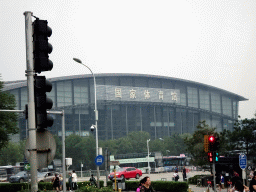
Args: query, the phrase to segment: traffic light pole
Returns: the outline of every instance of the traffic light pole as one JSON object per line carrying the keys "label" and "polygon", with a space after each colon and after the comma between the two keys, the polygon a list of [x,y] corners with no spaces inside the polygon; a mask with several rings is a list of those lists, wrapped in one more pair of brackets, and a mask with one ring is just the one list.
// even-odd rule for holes
{"label": "traffic light pole", "polygon": [[27,67],[26,74],[27,78],[28,98],[28,119],[29,141],[29,151],[30,155],[31,177],[31,191],[34,192],[38,191],[37,176],[37,160],[36,133],[35,112],[34,91],[34,81],[33,60],[33,40],[32,36],[33,32],[32,27],[32,12],[28,11],[24,12],[25,18],[25,24],[26,46],[26,59]]}
{"label": "traffic light pole", "polygon": [[213,178],[214,188],[214,192],[216,192],[216,176],[215,165],[215,160],[216,162],[215,158],[216,160],[216,154],[217,153],[213,152]]}

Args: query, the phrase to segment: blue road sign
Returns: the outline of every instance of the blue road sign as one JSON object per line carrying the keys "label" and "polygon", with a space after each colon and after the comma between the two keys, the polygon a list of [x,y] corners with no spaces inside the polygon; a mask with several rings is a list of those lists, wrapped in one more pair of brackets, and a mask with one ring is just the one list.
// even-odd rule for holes
{"label": "blue road sign", "polygon": [[104,161],[104,157],[102,155],[98,155],[95,159],[95,162],[97,166],[103,165],[102,164]]}
{"label": "blue road sign", "polygon": [[245,169],[247,166],[247,158],[245,154],[240,154],[239,157],[239,165],[241,169]]}

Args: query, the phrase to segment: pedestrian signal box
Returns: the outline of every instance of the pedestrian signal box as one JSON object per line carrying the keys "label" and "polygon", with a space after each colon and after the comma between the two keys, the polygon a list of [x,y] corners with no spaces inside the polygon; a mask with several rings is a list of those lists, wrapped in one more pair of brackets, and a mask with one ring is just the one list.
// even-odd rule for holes
{"label": "pedestrian signal box", "polygon": [[208,152],[208,160],[211,164],[213,161],[213,152]]}

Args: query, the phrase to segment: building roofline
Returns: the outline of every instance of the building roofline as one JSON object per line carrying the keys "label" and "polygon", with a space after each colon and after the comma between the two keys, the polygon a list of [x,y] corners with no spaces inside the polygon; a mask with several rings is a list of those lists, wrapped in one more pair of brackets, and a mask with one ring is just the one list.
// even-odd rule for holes
{"label": "building roofline", "polygon": [[[217,91],[220,91],[238,98],[239,101],[242,101],[249,100],[244,97],[234,93],[209,85],[198,82],[173,77],[154,75],[144,74],[140,74],[132,73],[134,74],[128,73],[100,73],[98,74],[94,74],[96,78],[99,77],[126,77],[138,77],[151,78],[168,80],[184,82],[185,83],[193,84],[198,87],[198,86],[202,86],[208,88],[213,89]],[[19,80],[15,81],[10,81],[4,82],[4,86],[3,91],[6,91],[23,87],[26,87],[27,85],[27,80]],[[60,77],[48,78],[48,80],[52,82],[68,80],[72,79],[91,78],[92,76],[92,74],[83,74],[81,75],[64,76]]]}

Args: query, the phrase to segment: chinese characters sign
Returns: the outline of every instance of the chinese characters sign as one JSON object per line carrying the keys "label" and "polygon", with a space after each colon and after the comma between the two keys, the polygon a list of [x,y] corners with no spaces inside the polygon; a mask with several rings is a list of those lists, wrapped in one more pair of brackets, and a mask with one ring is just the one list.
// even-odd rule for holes
{"label": "chinese characters sign", "polygon": [[151,88],[139,87],[116,86],[108,85],[97,85],[97,99],[100,100],[105,100],[124,101],[128,101],[149,102],[155,102],[174,103],[180,103],[180,90],[174,89]]}

